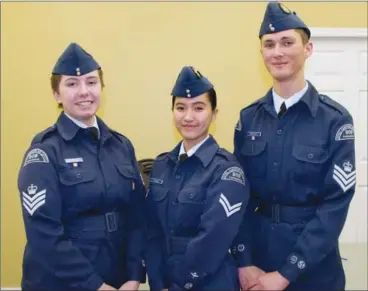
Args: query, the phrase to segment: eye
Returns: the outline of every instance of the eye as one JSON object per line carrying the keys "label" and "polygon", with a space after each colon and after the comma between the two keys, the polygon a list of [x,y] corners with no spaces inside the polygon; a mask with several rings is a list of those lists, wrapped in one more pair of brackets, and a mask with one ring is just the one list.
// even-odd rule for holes
{"label": "eye", "polygon": [[92,80],[94,81],[88,81],[89,86],[90,85],[94,85],[98,83],[96,80]]}
{"label": "eye", "polygon": [[178,111],[183,111],[184,109],[184,107],[182,106],[177,106],[176,109]]}
{"label": "eye", "polygon": [[285,41],[284,44],[284,46],[288,47],[294,44],[293,43],[292,41]]}
{"label": "eye", "polygon": [[265,49],[266,48],[270,48],[274,47],[274,43],[268,43],[270,42],[266,43],[263,45]]}
{"label": "eye", "polygon": [[195,107],[195,111],[200,112],[204,110],[204,108],[202,107]]}
{"label": "eye", "polygon": [[67,82],[66,85],[68,87],[75,87],[77,84],[78,83],[73,81],[71,82]]}

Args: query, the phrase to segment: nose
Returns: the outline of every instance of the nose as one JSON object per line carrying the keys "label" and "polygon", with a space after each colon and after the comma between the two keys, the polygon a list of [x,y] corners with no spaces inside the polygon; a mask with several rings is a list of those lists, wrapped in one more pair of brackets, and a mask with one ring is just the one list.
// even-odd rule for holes
{"label": "nose", "polygon": [[84,95],[82,96],[88,95],[88,90],[87,85],[82,82],[81,82],[79,90],[80,95]]}
{"label": "nose", "polygon": [[276,44],[274,48],[273,55],[276,57],[280,57],[284,55],[282,54],[284,54],[282,49],[279,44]]}
{"label": "nose", "polygon": [[189,109],[190,110],[187,110],[184,117],[184,121],[188,122],[193,121],[193,111]]}

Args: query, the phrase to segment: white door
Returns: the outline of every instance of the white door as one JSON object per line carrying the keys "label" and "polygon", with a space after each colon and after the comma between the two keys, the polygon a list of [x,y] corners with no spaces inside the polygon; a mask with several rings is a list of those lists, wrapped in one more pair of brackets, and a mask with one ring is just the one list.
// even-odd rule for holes
{"label": "white door", "polygon": [[367,237],[367,146],[367,46],[367,30],[345,30],[342,32],[337,30],[331,29],[329,34],[328,29],[323,32],[317,30],[316,37],[313,37],[313,29],[312,32],[312,40],[314,44],[314,52],[311,58],[307,61],[306,68],[306,78],[311,81],[320,92],[327,95],[347,108],[353,117],[355,130],[356,154],[356,169],[357,175],[355,196],[352,201],[345,226],[340,237],[340,242],[347,243],[367,243]]}

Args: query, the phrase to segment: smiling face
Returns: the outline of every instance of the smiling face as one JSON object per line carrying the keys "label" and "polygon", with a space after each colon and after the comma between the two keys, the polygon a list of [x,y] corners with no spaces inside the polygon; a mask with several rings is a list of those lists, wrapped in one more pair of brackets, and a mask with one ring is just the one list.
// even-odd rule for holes
{"label": "smiling face", "polygon": [[175,100],[173,108],[173,115],[176,127],[179,132],[183,138],[185,143],[193,146],[201,141],[207,137],[212,120],[213,121],[216,119],[217,109],[213,110],[212,107],[210,100],[209,102],[208,92],[207,92],[196,97],[192,98],[175,97]]}
{"label": "smiling face", "polygon": [[261,40],[261,53],[266,67],[271,76],[278,82],[288,81],[296,79],[300,76],[304,76],[304,64],[306,59],[311,55],[313,48],[312,43],[305,39],[302,33],[296,30],[292,29],[288,30],[264,35]]}
{"label": "smiling face", "polygon": [[58,89],[54,91],[54,96],[57,102],[63,106],[65,113],[82,122],[88,125],[91,125],[94,119],[93,118],[97,111],[100,105],[101,95],[102,89],[101,82],[98,71],[96,70],[81,76],[72,76],[62,75],[60,81]]}

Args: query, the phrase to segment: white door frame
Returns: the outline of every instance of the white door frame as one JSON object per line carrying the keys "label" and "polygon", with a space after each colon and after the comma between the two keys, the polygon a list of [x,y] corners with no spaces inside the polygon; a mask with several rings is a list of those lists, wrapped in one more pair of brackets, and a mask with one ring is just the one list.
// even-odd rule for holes
{"label": "white door frame", "polygon": [[313,27],[309,28],[311,32],[311,39],[313,42],[313,39],[318,38],[368,38],[368,29],[366,28],[328,28],[316,27]]}

